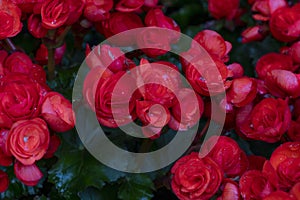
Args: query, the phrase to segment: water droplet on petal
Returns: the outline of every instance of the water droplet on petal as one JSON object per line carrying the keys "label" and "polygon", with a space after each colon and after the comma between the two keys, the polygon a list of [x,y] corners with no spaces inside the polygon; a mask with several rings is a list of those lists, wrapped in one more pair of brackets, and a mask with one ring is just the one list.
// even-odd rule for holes
{"label": "water droplet on petal", "polygon": [[204,81],[205,82],[206,81],[204,77],[200,77],[199,79],[200,81]]}
{"label": "water droplet on petal", "polygon": [[23,138],[24,142],[28,142],[28,139],[30,139],[26,136]]}
{"label": "water droplet on petal", "polygon": [[294,144],[290,144],[289,147],[291,150],[298,150],[300,148],[300,144],[298,143],[292,143]]}

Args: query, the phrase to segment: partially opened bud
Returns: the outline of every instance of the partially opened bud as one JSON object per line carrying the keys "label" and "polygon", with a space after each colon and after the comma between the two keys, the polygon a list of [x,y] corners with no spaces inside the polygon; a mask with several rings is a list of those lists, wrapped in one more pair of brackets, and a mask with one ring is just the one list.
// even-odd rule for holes
{"label": "partially opened bud", "polygon": [[141,8],[144,4],[144,0],[121,0],[116,4],[115,8],[117,11],[124,12],[131,12],[136,11]]}
{"label": "partially opened bud", "polygon": [[[197,42],[211,54],[211,55],[215,56],[221,60],[221,61],[226,62],[229,60],[229,56],[228,55],[232,48],[232,46],[230,42],[224,40],[224,38],[218,33],[214,31],[210,30],[204,30],[200,32],[193,38],[196,42]],[[198,47],[192,42],[191,48],[193,48]]]}
{"label": "partially opened bud", "polygon": [[242,34],[242,43],[246,43],[250,42],[263,40],[267,35],[268,32],[266,28],[262,26],[253,26],[255,27],[250,27],[243,31]]}
{"label": "partially opened bud", "polygon": [[228,101],[232,103],[234,105],[238,107],[242,107],[250,103],[255,99],[257,92],[257,83],[254,79],[246,77],[241,77],[243,78],[238,78],[233,80],[230,89],[228,90],[227,97]]}
{"label": "partially opened bud", "polygon": [[65,132],[73,128],[75,124],[75,118],[74,113],[72,109],[72,104],[60,94],[56,92],[49,92],[44,98],[42,105],[41,114],[41,115],[45,120],[47,122],[51,129],[57,132]]}
{"label": "partially opened bud", "polygon": [[120,48],[116,47],[113,47],[109,45],[103,44],[104,45],[99,45],[93,49],[93,52],[91,53],[95,53],[97,55],[98,59],[98,61],[101,61],[103,65],[103,67],[107,67],[108,69],[114,73],[116,73],[120,71],[125,71],[132,67],[132,65],[134,65],[133,61],[125,57],[124,53],[122,52]]}
{"label": "partially opened bud", "polygon": [[255,1],[251,8],[252,12],[256,13],[252,15],[255,20],[263,21],[267,21],[269,20],[270,12],[269,6],[268,4],[268,0],[263,0],[259,1]]}
{"label": "partially opened bud", "polygon": [[27,22],[28,30],[35,38],[41,38],[45,37],[48,31],[42,24],[41,16],[39,15],[32,14],[29,18]]}
{"label": "partially opened bud", "polygon": [[242,66],[238,63],[234,63],[227,66],[227,68],[231,71],[233,76],[232,78],[240,78],[244,76],[244,71],[243,66]]}
{"label": "partially opened bud", "polygon": [[[35,59],[38,63],[42,65],[46,65],[48,62],[48,51],[47,47],[43,44],[42,43],[36,53]],[[55,63],[57,66],[60,62],[61,63],[63,57],[66,50],[66,46],[65,42],[62,46],[55,49],[55,56],[54,54]]]}
{"label": "partially opened bud", "polygon": [[70,10],[69,5],[71,3],[73,3],[66,0],[63,1],[59,0],[45,0],[42,4],[41,10],[42,24],[45,28],[50,29],[55,29],[65,25],[66,21],[67,21],[70,14]]}
{"label": "partially opened bud", "polygon": [[[148,26],[155,26],[157,27],[170,29],[175,31],[180,32],[180,28],[178,25],[172,18],[165,16],[162,10],[158,8],[156,8],[151,10],[147,13],[147,14],[145,18],[145,24]],[[171,35],[169,35],[170,39],[171,42],[173,43],[177,42],[180,37],[180,33],[177,34],[175,33]]]}
{"label": "partially opened bud", "polygon": [[71,25],[77,22],[80,17],[82,14],[85,4],[85,1],[87,0],[81,0],[71,1],[69,0],[69,12],[70,12],[67,20],[65,24],[66,25]]}
{"label": "partially opened bud", "polygon": [[272,33],[273,36],[278,40],[284,42],[291,42],[296,40],[299,39],[300,31],[300,4],[296,4],[292,7],[283,7],[276,10],[272,15],[270,21],[270,29]]}
{"label": "partially opened bud", "polygon": [[296,98],[300,96],[300,75],[286,70],[271,70],[266,77],[265,82],[266,85],[271,94],[277,97],[283,98],[288,97],[292,98]]}
{"label": "partially opened bud", "polygon": [[27,165],[23,165],[22,163],[18,162],[17,161],[14,165],[14,172],[17,178],[23,183],[28,186],[33,186],[37,185],[40,180],[43,176],[42,172],[40,170],[36,165],[37,164]]}
{"label": "partially opened bud", "polygon": [[277,53],[269,53],[263,56],[257,61],[255,69],[260,79],[265,80],[266,77],[268,73],[269,73],[273,70],[284,70],[293,71],[294,69],[292,57],[288,55],[285,55]]}
{"label": "partially opened bud", "polygon": [[216,200],[240,200],[240,193],[238,184],[230,179],[224,179],[222,185],[221,184],[222,195]]}
{"label": "partially opened bud", "polygon": [[287,0],[258,0],[260,1],[255,1],[252,7],[252,11],[256,14],[253,14],[253,18],[256,20],[261,21],[268,21],[271,15],[278,9],[283,7],[287,7],[288,5],[286,1]]}

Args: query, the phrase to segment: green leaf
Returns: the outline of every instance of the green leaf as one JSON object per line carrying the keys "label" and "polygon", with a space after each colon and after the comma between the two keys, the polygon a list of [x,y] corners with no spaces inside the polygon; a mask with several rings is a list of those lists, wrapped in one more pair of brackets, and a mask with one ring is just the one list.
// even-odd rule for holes
{"label": "green leaf", "polygon": [[241,64],[244,68],[245,70],[245,74],[253,77],[255,74],[255,66],[257,61],[264,55],[271,52],[278,52],[278,51],[282,45],[282,43],[280,43],[271,37],[267,37],[266,39],[260,42],[254,42],[246,44],[237,43],[233,43],[234,48],[230,54],[231,60],[233,62],[237,62]]}
{"label": "green leaf", "polygon": [[30,187],[23,184],[15,177],[14,171],[12,166],[10,167],[9,167],[5,170],[9,177],[10,182],[9,185],[8,189],[5,192],[1,193],[0,194],[0,199],[10,200],[11,199],[18,199],[35,195],[39,192],[40,188],[42,188],[42,184],[40,183],[35,187]]}
{"label": "green leaf", "polygon": [[117,194],[116,191],[118,190],[118,186],[116,185],[108,185],[104,187],[100,190],[94,187],[89,187],[85,189],[85,190],[78,193],[78,197],[79,196],[81,200],[118,200]]}
{"label": "green leaf", "polygon": [[235,140],[243,151],[248,155],[253,155],[253,152],[251,151],[249,143],[243,139],[237,134],[233,131],[230,133],[230,137]]}
{"label": "green leaf", "polygon": [[124,173],[111,169],[102,164],[89,154],[85,149],[81,148],[75,148],[69,145],[68,146],[64,140],[63,145],[56,155],[60,158],[56,164],[55,164],[49,172],[49,181],[54,184],[59,194],[63,197],[67,199],[71,199],[78,198],[77,192],[83,190],[89,186],[93,186],[100,189],[108,182],[113,182],[124,176]]}
{"label": "green leaf", "polygon": [[154,185],[152,181],[147,175],[138,174],[136,175],[128,176],[122,184],[118,193],[118,197],[123,200],[150,200],[153,196]]}
{"label": "green leaf", "polygon": [[192,4],[188,4],[183,7],[181,7],[179,11],[172,14],[171,17],[178,23],[182,30],[183,29],[184,29],[190,25],[193,25],[201,23],[202,18],[203,19],[202,15],[205,13],[201,5],[202,4],[196,3],[190,3]]}
{"label": "green leaf", "polygon": [[49,81],[47,83],[50,87],[51,89],[60,93],[65,96],[68,100],[72,99],[72,95],[73,87],[76,75],[79,68],[79,64],[77,65],[67,69],[58,68],[56,69],[57,73],[56,78],[55,80]]}
{"label": "green leaf", "polygon": [[[19,34],[15,37],[12,40],[15,45],[18,46],[22,47],[22,48],[26,53],[27,54],[32,58],[34,58],[34,52],[38,49],[40,44],[40,40],[38,40],[32,36],[33,35],[26,33],[22,33],[24,34]],[[26,27],[23,28],[26,29]]]}
{"label": "green leaf", "polygon": [[10,180],[9,188],[3,193],[0,194],[0,199],[20,199],[18,198],[34,195],[40,190],[36,187],[30,187],[26,186],[20,182],[20,181],[15,178],[14,178]]}
{"label": "green leaf", "polygon": [[268,143],[261,141],[249,141],[251,151],[256,155],[265,157],[265,158],[269,159],[274,150],[279,146],[280,146],[281,143]]}

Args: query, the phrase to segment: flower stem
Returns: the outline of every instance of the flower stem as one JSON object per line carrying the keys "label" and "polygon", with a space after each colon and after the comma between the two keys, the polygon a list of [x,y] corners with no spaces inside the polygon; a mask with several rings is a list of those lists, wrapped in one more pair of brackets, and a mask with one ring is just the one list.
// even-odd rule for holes
{"label": "flower stem", "polygon": [[12,52],[16,51],[17,49],[15,45],[13,43],[9,38],[6,38],[5,41],[8,46]]}
{"label": "flower stem", "polygon": [[48,69],[48,80],[52,81],[53,79],[54,81],[55,75],[55,49],[50,47],[49,49],[48,47],[48,67],[47,65]]}
{"label": "flower stem", "polygon": [[193,152],[198,151],[199,151],[200,147],[201,147],[202,143],[201,139],[203,135],[207,132],[208,129],[210,124],[210,120],[207,120],[207,121],[202,130],[200,131],[202,132],[197,133],[197,135],[195,137],[191,147],[186,151],[185,155],[187,155]]}
{"label": "flower stem", "polygon": [[64,30],[55,40],[56,44],[58,44],[60,47],[62,45],[66,36],[70,30],[71,28],[71,26],[67,26]]}
{"label": "flower stem", "polygon": [[202,136],[206,133],[208,129],[210,124],[210,120],[207,120],[202,130],[200,131],[202,132],[197,133],[196,137],[194,139],[193,144],[196,144],[200,142],[198,141],[201,141]]}
{"label": "flower stem", "polygon": [[55,45],[56,47],[55,37],[57,32],[54,28],[54,30],[49,30],[47,36],[43,42],[47,46],[48,54],[48,62],[47,66],[48,70],[48,80],[50,81],[54,80],[55,76]]}

